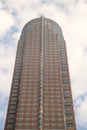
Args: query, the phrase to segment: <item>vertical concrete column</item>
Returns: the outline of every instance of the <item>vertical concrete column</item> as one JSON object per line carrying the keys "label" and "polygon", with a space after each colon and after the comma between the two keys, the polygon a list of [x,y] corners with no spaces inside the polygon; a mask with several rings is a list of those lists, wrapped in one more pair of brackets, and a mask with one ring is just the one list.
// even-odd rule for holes
{"label": "vertical concrete column", "polygon": [[40,51],[41,49],[40,58],[40,88],[39,101],[39,108],[40,106],[39,113],[39,129],[42,130],[43,116],[43,16],[41,16],[41,44],[40,48],[41,46]]}

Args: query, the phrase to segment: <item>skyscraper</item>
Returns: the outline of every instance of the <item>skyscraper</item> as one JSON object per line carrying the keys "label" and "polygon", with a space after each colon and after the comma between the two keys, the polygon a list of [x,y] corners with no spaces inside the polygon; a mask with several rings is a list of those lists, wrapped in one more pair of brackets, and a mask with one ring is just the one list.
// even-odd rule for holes
{"label": "skyscraper", "polygon": [[15,65],[12,84],[7,114],[5,126],[5,130],[76,130],[75,119],[74,115],[72,98],[69,73],[66,48],[66,44],[60,27],[57,23],[52,20],[49,19],[42,16],[42,17],[34,19],[28,22],[24,27],[20,38],[18,42],[18,45]]}

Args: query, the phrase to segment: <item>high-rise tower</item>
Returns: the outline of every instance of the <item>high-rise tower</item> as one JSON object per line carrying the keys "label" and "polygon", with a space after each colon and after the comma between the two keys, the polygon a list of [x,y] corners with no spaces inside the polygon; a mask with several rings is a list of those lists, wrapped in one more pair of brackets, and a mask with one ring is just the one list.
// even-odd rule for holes
{"label": "high-rise tower", "polygon": [[34,19],[29,22],[24,26],[20,39],[18,43],[18,47],[17,52],[15,65],[13,78],[12,85],[7,114],[5,126],[5,130],[76,130],[76,128],[73,107],[72,98],[69,74],[67,56],[66,51],[66,46],[62,33],[61,29],[58,24],[53,21],[42,16],[42,17]]}

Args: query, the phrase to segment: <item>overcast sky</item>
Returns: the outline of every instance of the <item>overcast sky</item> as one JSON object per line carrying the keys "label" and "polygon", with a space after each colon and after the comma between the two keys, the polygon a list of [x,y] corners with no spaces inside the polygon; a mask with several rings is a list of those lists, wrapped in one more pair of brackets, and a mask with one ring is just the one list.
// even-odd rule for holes
{"label": "overcast sky", "polygon": [[65,41],[66,41],[68,57],[70,74],[71,79],[72,91],[74,103],[75,116],[76,120],[77,130],[87,130],[87,0],[0,0],[0,130],[3,130],[4,126],[5,117],[6,113],[9,94],[11,86],[13,72],[15,59],[17,44],[17,42],[20,36],[23,26],[29,21],[34,18],[39,17],[42,15],[51,19],[52,19],[58,23],[62,29]]}

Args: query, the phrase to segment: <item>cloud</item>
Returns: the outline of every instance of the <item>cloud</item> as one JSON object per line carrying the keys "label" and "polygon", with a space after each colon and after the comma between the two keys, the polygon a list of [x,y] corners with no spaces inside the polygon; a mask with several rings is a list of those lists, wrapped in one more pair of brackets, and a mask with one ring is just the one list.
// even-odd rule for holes
{"label": "cloud", "polygon": [[12,15],[5,11],[6,10],[1,9],[0,12],[0,19],[1,17],[0,22],[0,36],[1,38],[4,34],[5,35],[6,32],[13,26],[14,26],[14,19]]}
{"label": "cloud", "polygon": [[[46,17],[50,18],[57,22],[60,26],[62,28],[64,37],[66,42],[67,48],[68,57],[71,80],[72,89],[73,97],[75,105],[76,116],[77,126],[80,130],[86,129],[87,119],[85,116],[87,112],[86,110],[87,102],[86,103],[87,97],[87,78],[86,74],[87,70],[87,23],[87,16],[86,18],[87,12],[87,4],[86,0],[35,0],[31,0],[33,1],[26,0],[26,3],[25,0],[17,1],[19,0],[2,0],[4,1],[0,3],[1,10],[0,11],[0,18],[3,17],[0,21],[0,38],[1,36],[0,40],[1,43],[0,48],[0,79],[2,79],[2,82],[0,82],[0,92],[7,96],[9,95],[9,91],[11,86],[13,69],[16,49],[17,41],[19,38],[22,29],[25,24],[30,20],[36,17],[38,17],[42,15],[42,14]],[[85,95],[84,100],[80,97],[83,96]]]}
{"label": "cloud", "polygon": [[0,62],[1,60],[0,65],[0,80],[1,78],[0,87],[0,92],[1,92],[6,95],[8,95],[10,90],[12,77],[14,63],[15,49],[11,47],[13,46],[6,47],[8,46],[2,45],[0,45],[0,51],[1,49],[0,54]]}
{"label": "cloud", "polygon": [[86,117],[87,109],[87,95],[84,95],[82,99],[81,96],[76,100],[77,109],[76,110],[77,117],[78,123],[77,121],[78,125],[80,125],[81,127],[85,127],[83,128],[87,129],[87,115]]}
{"label": "cloud", "polygon": [[7,106],[8,98],[5,94],[4,96],[0,91],[0,130],[3,130],[5,122],[6,114],[7,110]]}
{"label": "cloud", "polygon": [[0,9],[3,8],[3,5],[0,1]]}

